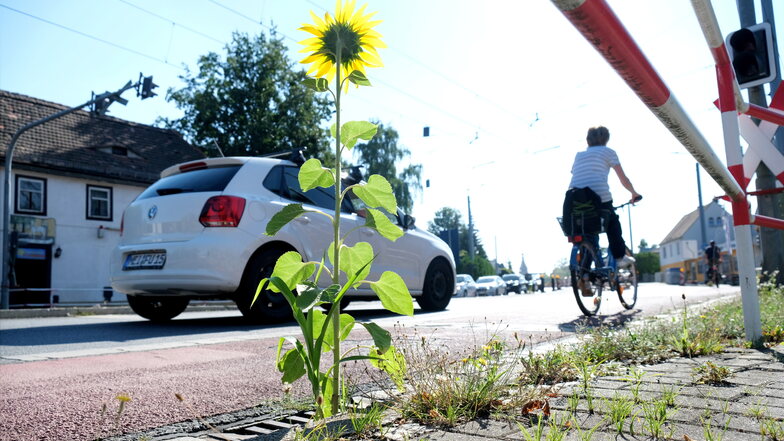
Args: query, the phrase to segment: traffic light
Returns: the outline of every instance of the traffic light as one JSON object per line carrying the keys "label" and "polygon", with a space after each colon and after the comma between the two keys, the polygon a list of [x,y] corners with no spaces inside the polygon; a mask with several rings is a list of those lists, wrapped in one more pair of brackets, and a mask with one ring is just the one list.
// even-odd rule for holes
{"label": "traffic light", "polygon": [[143,77],[142,86],[140,94],[141,99],[151,98],[157,95],[152,89],[159,87],[153,83],[153,76]]}
{"label": "traffic light", "polygon": [[772,31],[769,23],[761,23],[744,28],[727,35],[726,44],[732,63],[738,83],[741,88],[747,88],[771,82],[776,76],[776,69],[774,61]]}

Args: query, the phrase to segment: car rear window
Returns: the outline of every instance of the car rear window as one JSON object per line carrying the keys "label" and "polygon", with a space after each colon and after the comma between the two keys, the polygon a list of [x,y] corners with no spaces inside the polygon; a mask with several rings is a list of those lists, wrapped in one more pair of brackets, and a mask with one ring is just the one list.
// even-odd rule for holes
{"label": "car rear window", "polygon": [[174,194],[198,192],[222,192],[237,172],[242,165],[232,165],[230,166],[225,166],[194,170],[169,176],[161,179],[156,182],[139,195],[137,200]]}

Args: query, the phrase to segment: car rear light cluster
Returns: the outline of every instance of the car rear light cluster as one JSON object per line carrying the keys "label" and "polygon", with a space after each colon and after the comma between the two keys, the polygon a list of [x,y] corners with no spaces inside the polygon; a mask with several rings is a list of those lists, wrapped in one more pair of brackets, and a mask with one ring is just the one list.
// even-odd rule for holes
{"label": "car rear light cluster", "polygon": [[198,221],[205,227],[238,227],[243,214],[246,202],[244,198],[233,196],[215,196],[208,199],[203,208]]}

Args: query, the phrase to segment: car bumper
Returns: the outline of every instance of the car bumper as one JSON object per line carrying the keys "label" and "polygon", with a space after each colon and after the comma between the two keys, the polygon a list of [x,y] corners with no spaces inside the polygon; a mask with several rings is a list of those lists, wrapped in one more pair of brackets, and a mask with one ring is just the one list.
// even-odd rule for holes
{"label": "car bumper", "polygon": [[[207,232],[187,241],[144,244],[120,245],[113,251],[111,263],[111,284],[114,290],[128,294],[137,294],[219,296],[233,293],[239,285],[247,262],[256,245],[243,249],[238,249],[236,237],[227,241],[226,231]],[[155,251],[166,251],[166,260],[162,269],[123,270],[122,266],[128,254]],[[232,234],[241,233],[241,230],[233,230]],[[244,242],[252,245],[251,239]]]}

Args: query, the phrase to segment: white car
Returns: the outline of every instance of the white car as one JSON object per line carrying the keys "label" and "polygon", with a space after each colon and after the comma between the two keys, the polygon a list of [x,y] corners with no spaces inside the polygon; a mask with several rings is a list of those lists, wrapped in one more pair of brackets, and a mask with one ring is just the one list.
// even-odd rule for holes
{"label": "white car", "polygon": [[506,294],[506,284],[502,278],[498,276],[481,276],[476,281],[476,295],[479,296],[502,295]]}
{"label": "white car", "polygon": [[457,274],[456,279],[457,280],[455,293],[454,296],[457,297],[472,297],[476,296],[476,285],[474,280],[472,276],[468,274]]}
{"label": "white car", "polygon": [[[169,167],[161,173],[161,178],[137,197],[123,213],[121,240],[111,256],[111,280],[113,289],[126,294],[131,308],[141,316],[154,321],[168,320],[180,314],[192,299],[233,299],[243,315],[257,321],[281,321],[291,317],[290,308],[283,295],[264,290],[251,308],[251,301],[260,280],[270,275],[279,256],[288,251],[298,251],[305,261],[321,261],[325,250],[334,238],[331,220],[322,214],[309,212],[290,222],[273,237],[264,236],[265,228],[272,215],[290,203],[302,203],[305,210],[334,211],[334,189],[316,188],[303,193],[297,179],[300,162],[267,157],[231,157],[197,160]],[[369,280],[378,280],[384,271],[393,271],[400,275],[423,310],[444,310],[448,304],[455,289],[455,264],[450,250],[444,242],[430,233],[414,226],[414,218],[401,212],[387,215],[406,233],[393,243],[369,228],[354,228],[365,223],[349,197],[343,203],[341,218],[341,234],[349,233],[346,243],[369,242],[377,256],[372,264]],[[344,299],[378,299],[367,285],[349,291]],[[323,287],[330,286],[331,282],[324,272],[318,284]]]}

